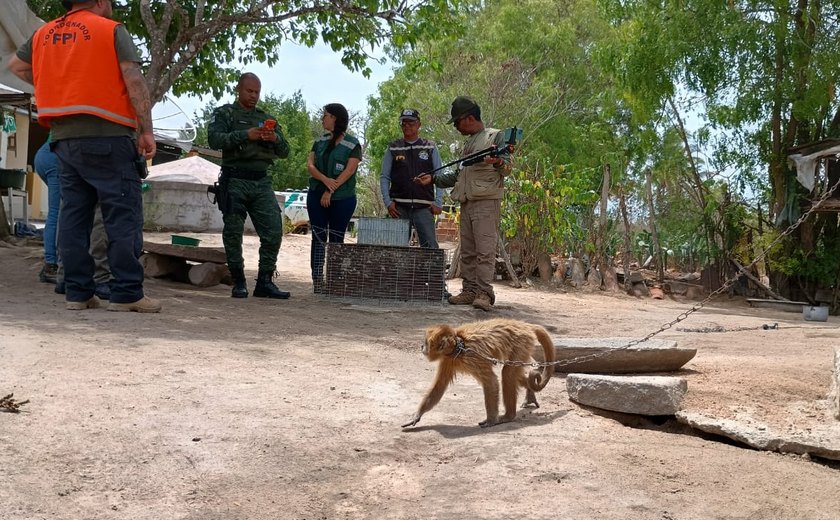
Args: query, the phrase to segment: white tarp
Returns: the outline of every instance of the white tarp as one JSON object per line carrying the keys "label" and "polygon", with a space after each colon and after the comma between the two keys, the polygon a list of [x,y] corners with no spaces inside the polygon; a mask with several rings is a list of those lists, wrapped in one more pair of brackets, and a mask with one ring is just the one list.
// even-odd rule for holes
{"label": "white tarp", "polygon": [[803,187],[805,187],[809,192],[813,191],[815,183],[815,177],[818,164],[820,160],[827,157],[838,156],[840,153],[840,144],[835,146],[817,151],[808,155],[796,154],[792,154],[788,156],[789,163],[797,169],[797,179]]}
{"label": "white tarp", "polygon": [[0,10],[0,82],[30,94],[34,91],[32,86],[22,81],[8,70],[9,59],[16,53],[18,47],[24,43],[30,38],[37,28],[44,24],[43,20],[39,19],[28,7],[25,0],[2,0]]}
{"label": "white tarp", "polygon": [[220,169],[220,166],[204,159],[198,156],[189,157],[152,166],[149,169],[148,181],[159,181],[182,182],[206,185],[211,185],[217,181]]}

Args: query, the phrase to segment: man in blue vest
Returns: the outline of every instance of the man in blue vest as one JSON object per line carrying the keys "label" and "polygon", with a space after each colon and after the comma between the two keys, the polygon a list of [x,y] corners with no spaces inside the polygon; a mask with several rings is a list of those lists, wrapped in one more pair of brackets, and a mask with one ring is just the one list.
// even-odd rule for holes
{"label": "man in blue vest", "polygon": [[418,110],[407,108],[400,113],[400,123],[404,138],[391,141],[382,161],[380,185],[382,196],[390,217],[407,219],[416,231],[421,247],[428,248],[438,248],[435,230],[435,216],[441,213],[443,190],[430,185],[422,186],[413,180],[417,176],[441,167],[441,158],[435,143],[419,137],[421,124]]}

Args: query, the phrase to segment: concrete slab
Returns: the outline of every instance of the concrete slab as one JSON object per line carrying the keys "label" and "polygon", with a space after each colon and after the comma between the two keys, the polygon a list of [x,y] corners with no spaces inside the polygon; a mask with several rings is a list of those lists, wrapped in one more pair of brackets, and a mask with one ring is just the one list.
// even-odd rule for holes
{"label": "concrete slab", "polygon": [[768,299],[764,299],[748,298],[747,301],[750,306],[757,308],[766,308],[786,312],[801,313],[803,306],[809,305],[808,302],[788,301],[784,301]]}
{"label": "concrete slab", "polygon": [[567,392],[571,400],[580,404],[617,412],[655,416],[675,414],[679,409],[683,398],[687,390],[687,382],[681,378],[658,376],[617,376],[582,374],[569,374],[566,379]]}
{"label": "concrete slab", "polygon": [[677,420],[696,429],[709,433],[724,436],[760,450],[774,451],[804,455],[817,456],[832,460],[840,460],[840,425],[832,425],[822,430],[811,429],[806,432],[781,432],[773,430],[770,426],[747,417],[742,417],[738,419],[724,419],[691,412],[681,411],[676,413]]}
{"label": "concrete slab", "polygon": [[[679,370],[696,355],[696,348],[679,348],[675,341],[654,339],[629,348],[624,348],[633,338],[555,338],[555,357],[558,362],[555,373],[592,373],[609,374],[671,372]],[[540,348],[533,355],[539,361],[543,360],[542,352]]]}

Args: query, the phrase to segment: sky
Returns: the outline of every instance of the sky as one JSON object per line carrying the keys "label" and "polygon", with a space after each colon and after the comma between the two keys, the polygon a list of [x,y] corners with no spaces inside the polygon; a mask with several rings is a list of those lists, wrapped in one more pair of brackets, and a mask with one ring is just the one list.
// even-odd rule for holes
{"label": "sky", "polygon": [[[280,97],[290,97],[295,91],[300,90],[310,112],[315,111],[326,104],[336,102],[343,104],[352,113],[367,113],[367,97],[376,94],[378,85],[392,76],[392,64],[381,65],[371,61],[369,65],[373,71],[370,77],[366,78],[359,72],[351,72],[340,62],[340,54],[333,51],[327,46],[320,42],[313,48],[288,43],[284,43],[280,50],[280,60],[272,67],[262,64],[253,64],[242,69],[256,74],[260,77],[262,84],[262,97],[271,94]],[[212,97],[203,98],[183,96],[175,99],[178,104],[191,119],[196,110],[203,108]],[[222,97],[220,104],[231,102],[235,99],[232,94]]]}

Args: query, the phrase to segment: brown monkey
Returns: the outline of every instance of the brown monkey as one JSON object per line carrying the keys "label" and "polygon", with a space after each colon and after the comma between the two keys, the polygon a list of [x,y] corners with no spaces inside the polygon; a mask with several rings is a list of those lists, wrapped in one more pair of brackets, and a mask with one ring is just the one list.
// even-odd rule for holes
{"label": "brown monkey", "polygon": [[[433,383],[410,422],[403,424],[403,428],[416,425],[422,416],[436,405],[458,373],[470,374],[482,384],[487,418],[478,425],[485,427],[514,420],[516,416],[516,402],[520,386],[526,388],[528,396],[525,403],[538,406],[534,392],[544,389],[554,370],[554,365],[544,367],[542,371],[533,370],[526,376],[524,366],[504,365],[501,370],[502,390],[505,413],[502,417],[498,417],[499,401],[499,383],[493,369],[493,363],[480,356],[484,356],[504,361],[532,362],[532,349],[538,342],[543,348],[545,361],[552,362],[555,358],[555,347],[546,330],[542,327],[515,320],[505,319],[494,319],[467,324],[454,328],[447,325],[439,325],[428,329],[422,351],[431,362],[439,361],[438,369]],[[470,349],[464,353],[463,348]]]}

